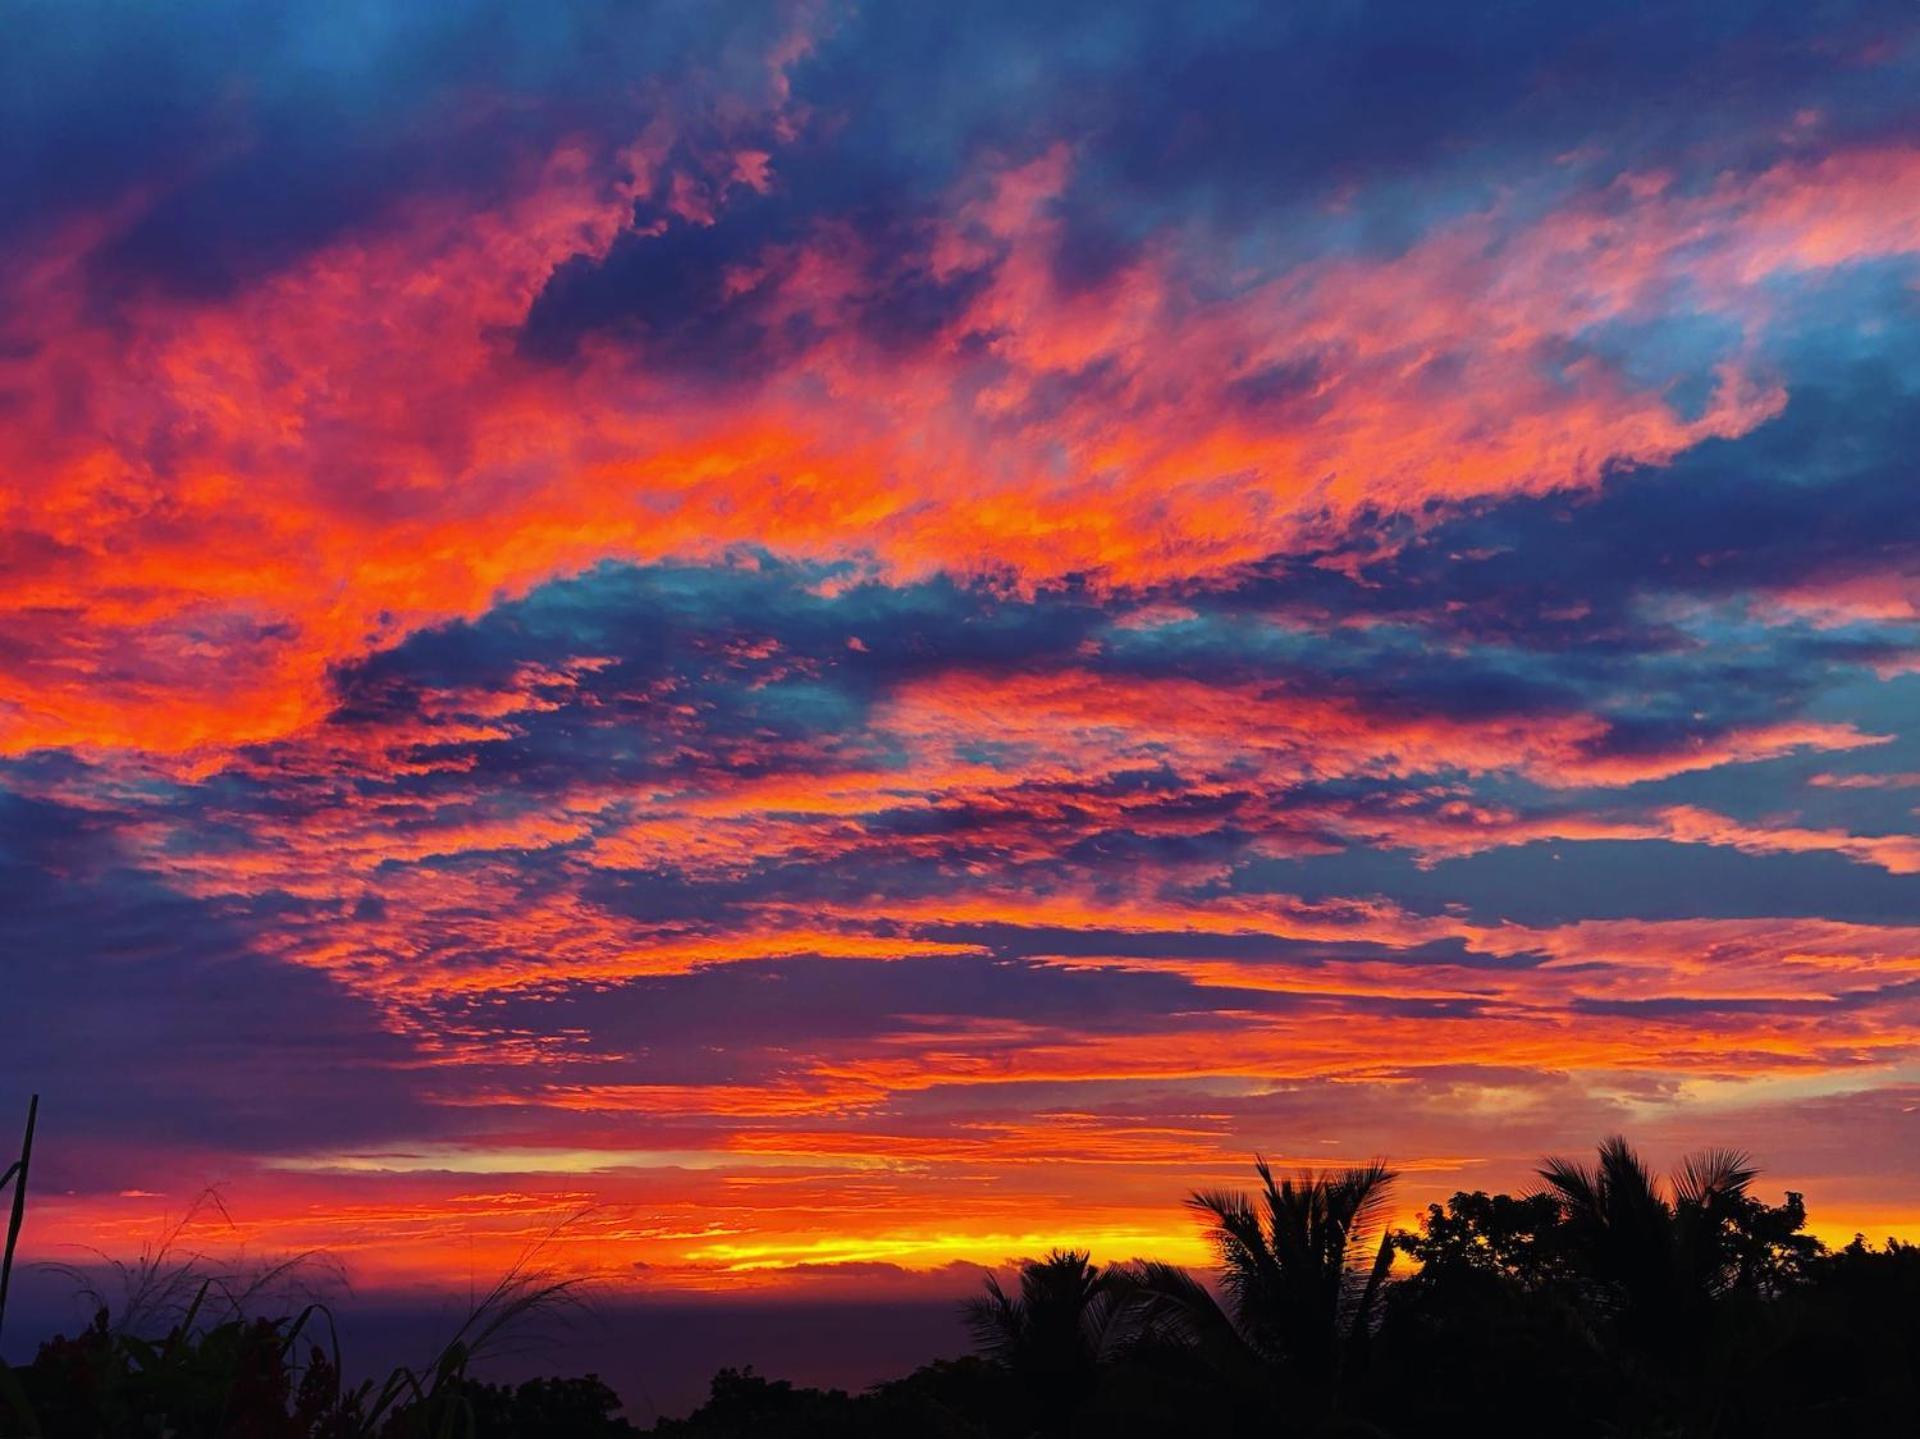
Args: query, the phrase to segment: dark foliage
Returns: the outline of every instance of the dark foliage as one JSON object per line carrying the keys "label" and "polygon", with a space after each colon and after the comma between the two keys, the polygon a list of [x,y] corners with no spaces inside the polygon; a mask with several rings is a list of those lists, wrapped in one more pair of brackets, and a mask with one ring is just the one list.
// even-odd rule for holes
{"label": "dark foliage", "polygon": [[32,1364],[11,1373],[10,1402],[0,1402],[0,1436],[41,1434],[69,1439],[120,1439],[124,1436],[217,1436],[221,1439],[529,1439],[561,1435],[603,1439],[637,1432],[617,1413],[621,1400],[596,1375],[575,1379],[535,1379],[514,1387],[485,1384],[451,1371],[440,1382],[388,1404],[369,1386],[343,1388],[336,1362],[319,1345],[300,1346],[300,1321],[234,1319],[200,1329],[184,1323],[156,1342],[114,1332],[104,1310],[76,1337],[57,1336],[42,1344]]}
{"label": "dark foliage", "polygon": [[[1381,1167],[1279,1178],[1260,1164],[1257,1193],[1203,1192],[1192,1199],[1220,1256],[1219,1293],[1175,1267],[1147,1262],[1097,1268],[1083,1251],[1060,1251],[1021,1266],[1017,1288],[993,1281],[963,1309],[980,1351],[973,1360],[933,1365],[862,1395],[814,1391],[726,1370],[704,1407],[653,1432],[685,1438],[917,1435],[1018,1439],[1052,1436],[1522,1436],[1920,1435],[1920,1249],[1895,1242],[1828,1253],[1805,1231],[1806,1209],[1798,1193],[1773,1206],[1752,1195],[1753,1166],[1731,1150],[1694,1155],[1663,1181],[1620,1139],[1604,1142],[1592,1167],[1556,1158],[1543,1164],[1541,1190],[1520,1196],[1461,1193],[1427,1211],[1418,1229],[1377,1236],[1377,1214],[1392,1177]],[[1396,1252],[1412,1262],[1411,1272],[1389,1279],[1387,1262]]]}
{"label": "dark foliage", "polygon": [[[963,1310],[980,1351],[850,1395],[725,1368],[700,1409],[647,1431],[671,1439],[1049,1439],[1208,1436],[1657,1436],[1920,1435],[1920,1246],[1855,1242],[1832,1254],[1806,1233],[1801,1195],[1771,1206],[1752,1194],[1753,1166],[1730,1150],[1695,1155],[1662,1180],[1617,1138],[1602,1145],[1593,1165],[1547,1160],[1539,1192],[1519,1196],[1460,1193],[1428,1209],[1417,1230],[1379,1234],[1378,1216],[1391,1176],[1381,1167],[1279,1178],[1261,1166],[1254,1196],[1209,1191],[1193,1199],[1222,1259],[1218,1292],[1175,1267],[1144,1262],[1098,1267],[1084,1251],[1059,1251],[1021,1265],[1017,1286],[993,1281]],[[232,1436],[236,1439],[516,1439],[633,1434],[614,1393],[596,1378],[534,1380],[511,1389],[469,1378],[466,1341],[450,1344],[430,1373],[347,1390],[312,1309],[289,1321],[233,1317],[197,1325],[192,1310],[158,1341],[114,1331],[104,1313],[80,1336],[49,1340],[29,1367],[0,1373],[0,1436]],[[1400,1277],[1388,1272],[1395,1253],[1411,1262]]]}
{"label": "dark foliage", "polygon": [[1006,1295],[996,1277],[985,1280],[985,1296],[965,1303],[962,1311],[980,1353],[1010,1374],[1039,1433],[1050,1435],[1066,1433],[1073,1416],[1093,1393],[1110,1350],[1115,1321],[1124,1311],[1126,1294],[1121,1275],[1097,1269],[1084,1251],[1055,1251],[1045,1260],[1023,1264],[1018,1297]]}
{"label": "dark foliage", "polygon": [[125,1435],[231,1435],[238,1439],[328,1439],[360,1433],[363,1415],[353,1395],[343,1393],[330,1358],[316,1345],[298,1355],[299,1334],[293,1321],[232,1319],[198,1331],[182,1324],[157,1341],[114,1332],[103,1309],[88,1328],[73,1337],[58,1335],[42,1344],[33,1363],[11,1375],[17,1385],[11,1415],[0,1405],[0,1433],[61,1435],[79,1439],[113,1439]]}
{"label": "dark foliage", "polygon": [[[578,1378],[534,1378],[515,1387],[465,1380],[455,1386],[462,1412],[455,1425],[455,1434],[472,1434],[475,1439],[534,1439],[538,1436],[567,1436],[571,1439],[609,1439],[638,1432],[617,1413],[622,1404],[620,1398],[597,1374]],[[471,1430],[465,1427],[464,1418],[471,1414]]]}

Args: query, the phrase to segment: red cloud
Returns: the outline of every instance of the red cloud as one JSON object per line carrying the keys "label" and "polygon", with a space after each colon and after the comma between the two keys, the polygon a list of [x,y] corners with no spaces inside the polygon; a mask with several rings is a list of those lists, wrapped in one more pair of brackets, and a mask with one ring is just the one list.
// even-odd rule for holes
{"label": "red cloud", "polygon": [[[763,254],[751,291],[764,322],[805,321],[820,338],[767,378],[712,393],[626,349],[592,344],[573,366],[532,363],[515,350],[514,332],[557,264],[608,250],[666,140],[655,136],[615,175],[576,148],[527,170],[500,209],[476,213],[422,203],[216,302],[143,296],[107,325],[89,311],[82,260],[139,213],[139,197],[72,230],[13,274],[0,387],[14,398],[0,453],[8,478],[0,617],[15,639],[0,669],[0,749],[129,747],[176,754],[290,735],[327,710],[329,667],[603,557],[711,556],[749,541],[795,556],[866,556],[894,576],[947,569],[1031,586],[1082,573],[1115,585],[1202,578],[1270,554],[1361,504],[1394,508],[1594,484],[1611,464],[1660,463],[1708,437],[1739,434],[1778,411],[1785,397],[1739,347],[1722,356],[1715,398],[1694,418],[1594,357],[1552,370],[1545,357],[1585,327],[1684,301],[1753,329],[1767,322],[1761,281],[1779,273],[1915,251],[1920,157],[1896,148],[1791,164],[1689,196],[1647,185],[1576,198],[1532,221],[1498,208],[1438,227],[1397,258],[1319,260],[1201,292],[1192,245],[1170,233],[1101,285],[1070,294],[1050,278],[1068,150],[986,173],[954,194],[930,248],[935,267],[990,267],[988,282],[944,329],[910,354],[881,352],[848,318],[862,279],[844,236],[822,230],[801,248]],[[1306,376],[1282,401],[1251,405],[1236,392],[1279,370]],[[755,183],[778,183],[779,156],[748,166]]]}

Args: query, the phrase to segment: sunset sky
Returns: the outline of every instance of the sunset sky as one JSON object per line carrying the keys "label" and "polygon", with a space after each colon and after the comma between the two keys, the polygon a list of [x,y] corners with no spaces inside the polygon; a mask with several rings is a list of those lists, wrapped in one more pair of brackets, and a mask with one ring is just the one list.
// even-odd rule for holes
{"label": "sunset sky", "polygon": [[1460,1188],[1524,1188],[1537,1159],[1623,1129],[1662,1162],[1702,1142],[1751,1148],[1766,1197],[1801,1188],[1824,1238],[1920,1232],[1920,9],[1888,4],[969,4],[23,0],[0,51],[0,1141],[43,1094],[27,1256],[131,1252],[215,1184],[230,1215],[204,1242],[332,1252],[364,1289],[458,1286],[557,1226],[562,1266],[651,1293],[947,1294],[971,1267],[1077,1240],[1104,1259],[1204,1257],[1180,1196],[1276,1164],[1396,1163],[1401,1212]]}

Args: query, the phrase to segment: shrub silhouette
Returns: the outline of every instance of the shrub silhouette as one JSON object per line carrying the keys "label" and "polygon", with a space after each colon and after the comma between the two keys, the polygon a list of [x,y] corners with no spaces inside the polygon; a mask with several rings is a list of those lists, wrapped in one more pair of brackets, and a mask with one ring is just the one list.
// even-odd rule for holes
{"label": "shrub silhouette", "polygon": [[[1603,1141],[1592,1162],[1543,1160],[1538,1191],[1517,1195],[1461,1192],[1427,1209],[1416,1229],[1385,1233],[1380,1219],[1394,1176],[1382,1166],[1280,1176],[1256,1159],[1257,1191],[1200,1191],[1187,1201],[1213,1241],[1220,1267],[1211,1280],[1150,1260],[1096,1266],[1087,1250],[1063,1249],[1020,1264],[1016,1284],[992,1279],[962,1308],[978,1353],[932,1364],[859,1394],[808,1388],[738,1369],[721,1369],[703,1406],[647,1432],[679,1439],[1046,1439],[1281,1435],[1674,1436],[1915,1434],[1920,1389],[1920,1247],[1859,1239],[1832,1254],[1805,1232],[1806,1206],[1797,1193],[1772,1206],[1755,1195],[1756,1167],[1737,1151],[1704,1151],[1657,1177],[1622,1138]],[[100,1312],[85,1331],[43,1342],[32,1364],[0,1372],[0,1436],[282,1439],[598,1439],[639,1432],[618,1414],[618,1396],[596,1377],[537,1379],[512,1387],[482,1382],[472,1368],[502,1332],[565,1291],[534,1272],[511,1272],[427,1366],[349,1388],[323,1306],[265,1318],[232,1301],[255,1292],[202,1279],[176,1315],[138,1332]],[[135,1292],[173,1302],[185,1273],[151,1258],[130,1268]]]}

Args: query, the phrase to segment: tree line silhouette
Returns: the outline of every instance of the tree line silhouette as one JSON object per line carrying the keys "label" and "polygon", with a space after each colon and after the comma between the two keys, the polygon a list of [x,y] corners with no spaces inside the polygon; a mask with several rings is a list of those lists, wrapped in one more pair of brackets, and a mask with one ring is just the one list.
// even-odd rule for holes
{"label": "tree line silhouette", "polygon": [[652,1431],[681,1438],[927,1435],[972,1439],[1072,1439],[1076,1436],[1543,1436],[1920,1435],[1920,1245],[1855,1241],[1833,1253],[1808,1233],[1802,1195],[1769,1205],[1752,1192],[1757,1170],[1741,1152],[1715,1149],[1689,1157],[1662,1179],[1621,1138],[1610,1138],[1590,1163],[1548,1158],[1529,1194],[1458,1193],[1405,1231],[1384,1224],[1395,1177],[1383,1164],[1281,1176],[1256,1159],[1256,1191],[1197,1191],[1188,1201],[1210,1237],[1219,1269],[1211,1287],[1177,1266],[1145,1261],[1096,1267],[1085,1250],[1060,1250],[1020,1265],[1017,1288],[992,1280],[964,1307],[976,1353],[855,1395],[797,1389],[738,1371],[722,1371],[704,1408]]}
{"label": "tree line silhouette", "polygon": [[1801,1194],[1770,1206],[1752,1192],[1757,1170],[1739,1151],[1706,1150],[1657,1177],[1623,1139],[1611,1138],[1589,1163],[1549,1158],[1528,1194],[1457,1193],[1406,1231],[1385,1224],[1396,1176],[1383,1164],[1281,1175],[1256,1158],[1254,1191],[1201,1190],[1188,1199],[1216,1254],[1213,1283],[1154,1260],[1096,1266],[1086,1250],[1062,1249],[1020,1264],[1014,1285],[990,1277],[962,1310],[975,1350],[851,1396],[723,1368],[700,1409],[642,1432],[618,1415],[619,1398],[595,1376],[491,1386],[469,1372],[489,1338],[562,1292],[530,1275],[510,1275],[428,1367],[348,1387],[337,1348],[320,1342],[320,1305],[288,1318],[254,1318],[230,1293],[210,1308],[206,1282],[165,1333],[141,1335],[102,1312],[85,1332],[44,1342],[30,1366],[0,1370],[0,1436],[232,1435],[245,1439],[491,1439],[652,1434],[680,1439],[1073,1439],[1077,1436],[1390,1436],[1435,1434],[1613,1436],[1920,1435],[1920,1247],[1893,1240],[1829,1250],[1808,1233]]}

